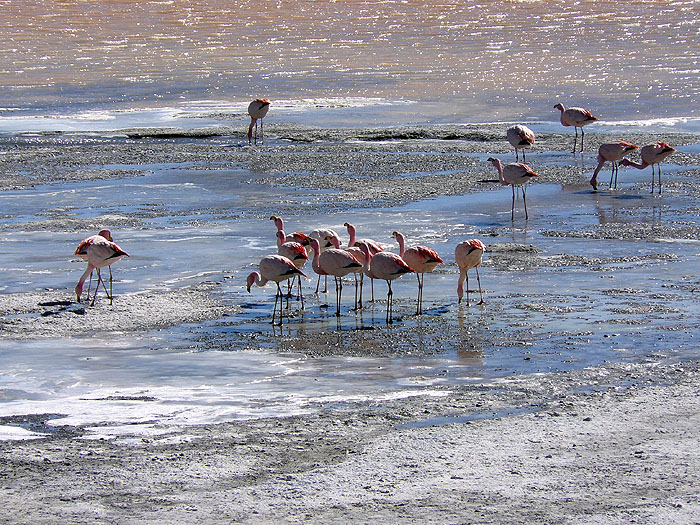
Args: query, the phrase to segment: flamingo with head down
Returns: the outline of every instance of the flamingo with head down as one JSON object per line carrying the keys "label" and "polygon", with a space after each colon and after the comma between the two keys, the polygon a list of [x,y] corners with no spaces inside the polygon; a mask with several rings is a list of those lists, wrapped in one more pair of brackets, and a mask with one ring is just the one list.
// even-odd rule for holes
{"label": "flamingo with head down", "polygon": [[99,235],[98,235],[86,249],[86,253],[88,265],[85,271],[81,277],[75,291],[79,302],[84,282],[93,270],[97,270],[98,280],[91,304],[94,305],[100,283],[102,283],[105,292],[110,300],[110,304],[113,304],[112,274],[110,268],[110,290],[107,292],[106,286],[101,276],[101,268],[110,267],[114,263],[129,255],[116,244]]}
{"label": "flamingo with head down", "polygon": [[635,145],[624,141],[618,141],[611,143],[604,143],[599,147],[598,160],[598,164],[590,181],[592,187],[597,191],[597,177],[604,164],[608,161],[612,163],[612,167],[610,185],[611,189],[613,185],[613,178],[614,176],[615,188],[617,188],[617,178],[619,162],[626,155],[639,148]]}
{"label": "flamingo with head down", "polygon": [[[78,245],[74,253],[82,259],[86,261],[88,260],[87,251],[88,247],[94,243],[96,239],[101,238],[105,239],[109,241],[113,241],[110,230],[108,229],[102,229],[97,234],[82,240]],[[90,280],[87,295],[87,299],[89,302],[89,297],[92,279],[92,274],[95,268],[88,265],[89,272],[87,271],[76,286],[75,291],[77,299],[77,302],[80,302],[85,279],[86,280],[89,274]],[[112,277],[111,274],[111,266],[110,269],[110,281]]]}
{"label": "flamingo with head down", "polygon": [[249,145],[253,137],[253,128],[255,128],[255,136],[254,141],[257,145],[257,127],[258,129],[257,121],[260,120],[260,128],[261,144],[264,140],[263,129],[263,119],[269,110],[270,102],[267,98],[260,98],[251,102],[248,107],[248,113],[251,118],[251,120],[248,131]]}
{"label": "flamingo with head down", "polygon": [[624,166],[632,166],[638,169],[643,169],[651,164],[652,167],[652,185],[651,194],[654,194],[654,165],[658,165],[658,193],[661,194],[661,170],[660,163],[677,150],[664,142],[659,142],[646,145],[641,148],[640,153],[642,159],[642,163],[636,163],[624,158],[621,164]]}
{"label": "flamingo with head down", "polygon": [[459,243],[455,250],[455,258],[460,271],[457,291],[458,297],[458,302],[461,303],[464,292],[464,283],[466,279],[467,306],[469,306],[469,297],[468,270],[472,268],[476,269],[477,278],[479,286],[480,300],[479,305],[484,303],[479,274],[478,267],[482,262],[482,258],[485,248],[483,242],[477,239],[472,239]]}
{"label": "flamingo with head down", "polygon": [[279,283],[297,276],[307,277],[293,262],[285,257],[278,255],[267,255],[260,260],[259,267],[259,271],[255,271],[249,274],[247,278],[247,291],[250,293],[253,283],[262,288],[269,281],[275,282],[277,289],[275,300],[275,304],[273,308],[272,324],[275,324],[275,318],[278,300],[280,304],[279,321],[279,325],[282,326],[282,294]]}
{"label": "flamingo with head down", "polygon": [[533,146],[535,139],[535,134],[531,129],[523,125],[514,125],[506,130],[506,137],[509,143],[514,147],[516,156],[516,162],[518,162],[518,150],[522,150],[522,161],[525,162],[525,153],[524,149]]}

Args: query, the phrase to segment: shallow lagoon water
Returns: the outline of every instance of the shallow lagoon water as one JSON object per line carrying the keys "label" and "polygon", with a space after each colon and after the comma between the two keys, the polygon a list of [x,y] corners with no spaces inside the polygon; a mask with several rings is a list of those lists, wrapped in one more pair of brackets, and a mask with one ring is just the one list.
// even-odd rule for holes
{"label": "shallow lagoon water", "polygon": [[[433,245],[447,262],[440,271],[426,278],[424,317],[411,316],[417,286],[414,278],[403,278],[393,285],[400,316],[392,328],[384,322],[385,283],[376,283],[377,303],[352,314],[352,285],[346,283],[341,319],[332,315],[333,293],[312,297],[312,283],[306,283],[306,309],[302,313],[292,301],[292,314],[281,329],[268,324],[275,294],[272,285],[245,293],[245,278],[262,255],[274,251],[274,228],[268,214],[280,196],[312,203],[313,195],[278,186],[273,195],[261,191],[247,170],[194,171],[172,166],[154,166],[152,176],[84,183],[64,183],[2,194],[4,209],[13,221],[3,234],[0,273],[3,294],[47,288],[71,290],[84,266],[65,249],[81,240],[77,233],[44,231],[30,226],[45,215],[79,212],[83,217],[139,216],[140,225],[120,227],[116,241],[133,255],[114,268],[116,296],[146,289],[175,289],[204,279],[220,281],[224,299],[242,312],[217,321],[163,330],[140,336],[124,334],[108,339],[80,338],[6,342],[0,355],[3,377],[0,416],[31,413],[62,414],[53,423],[95,427],[91,436],[146,434],[185,425],[251,417],[277,416],[322,409],[325,404],[404,395],[441,395],[440,386],[464,383],[496,386],[510,376],[593,366],[609,361],[678,359],[696,352],[695,330],[685,324],[699,309],[693,295],[673,288],[673,284],[696,281],[700,244],[666,238],[657,243],[548,236],[543,232],[580,230],[629,214],[630,206],[650,215],[643,220],[686,218],[683,201],[672,194],[659,197],[646,194],[647,172],[622,169],[620,190],[591,192],[585,183],[576,188],[537,183],[527,190],[531,220],[524,222],[519,200],[514,223],[510,219],[510,188],[498,188],[465,196],[445,196],[394,207],[317,214],[312,207],[285,218],[289,229],[307,231],[321,225],[335,228],[345,240],[344,221],[354,222],[360,236],[373,237],[396,251],[390,229],[400,229],[411,242]],[[453,248],[459,241],[479,235],[487,244],[518,243],[541,250],[535,265],[529,260],[499,266],[500,252],[487,253],[481,273],[486,305],[457,305]],[[421,325],[449,333],[436,344],[432,335],[407,341],[394,352],[377,346],[374,358],[372,330],[392,330],[398,338]],[[349,335],[367,333],[365,355],[304,355],[319,335],[342,348]],[[22,247],[37,242],[47,249],[28,259]],[[657,310],[639,308],[639,296],[654,297]],[[581,265],[556,265],[558,257],[582,257]],[[559,153],[532,156],[535,162],[551,162]],[[677,170],[667,169],[667,180],[673,180]],[[469,286],[476,298],[474,273]],[[479,233],[494,230],[493,239]],[[628,216],[638,222],[639,213]]]}

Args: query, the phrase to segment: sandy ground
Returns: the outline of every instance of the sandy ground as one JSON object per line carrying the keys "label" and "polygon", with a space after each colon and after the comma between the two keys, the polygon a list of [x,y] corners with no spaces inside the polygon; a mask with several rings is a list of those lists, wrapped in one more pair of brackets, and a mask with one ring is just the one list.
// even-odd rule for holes
{"label": "sandy ground", "polygon": [[[189,427],[127,444],[108,440],[92,440],[83,428],[46,426],[51,415],[35,414],[0,420],[50,434],[45,439],[0,443],[0,519],[9,523],[331,522],[538,523],[700,523],[698,426],[700,363],[612,364],[580,371],[512,378],[499,390],[470,387],[444,388],[444,395],[321,408],[319,415]],[[0,138],[0,189],[22,189],[61,181],[140,176],[137,169],[113,169],[105,166],[159,163],[177,154],[178,162],[192,162],[192,169],[247,167],[256,183],[336,190],[340,198],[324,209],[398,204],[435,195],[450,195],[487,190],[496,173],[469,153],[508,153],[500,127],[458,126],[372,130],[320,130],[288,125],[268,126],[269,135],[288,140],[288,144],[251,149],[241,145],[240,130],[175,133],[171,130],[131,130],[112,137],[37,135]],[[104,332],[115,319],[122,330],[138,332],[210,319],[225,323],[236,310],[219,295],[220,282],[205,282],[175,292],[123,294],[112,308],[102,299],[93,309],[74,303],[70,289],[0,295],[0,338],[17,339],[70,336],[79,327],[88,333]],[[589,230],[551,233],[573,237],[651,239],[671,233],[675,238],[698,239],[699,227],[692,221],[636,224],[611,221]],[[435,322],[356,332],[348,337],[371,339],[368,349],[396,348],[399,338],[448,332],[478,353],[478,342],[457,324],[435,318]],[[613,259],[544,258],[528,246],[493,244],[502,256],[487,264],[596,265]],[[50,216],[21,228],[87,231],[100,227],[98,220],[76,219],[66,210],[57,210]],[[563,184],[581,184],[581,167],[565,164],[538,167],[547,180]],[[683,191],[689,193],[689,214],[700,196],[700,172],[684,170]],[[309,355],[331,355],[349,352],[329,334],[308,350]],[[697,137],[636,135],[617,137],[640,144],[663,139],[678,145],[698,143]],[[540,137],[538,147],[545,151],[570,148],[571,136],[553,134]],[[681,166],[700,165],[700,155],[677,154],[670,161]],[[404,172],[425,173],[397,191],[395,182]],[[523,327],[518,321],[489,335],[496,341]],[[587,133],[587,151],[609,137]],[[667,257],[661,250],[640,260],[651,265]],[[120,218],[124,224],[138,226],[146,214]],[[697,282],[672,291],[694,297]],[[431,338],[435,343],[420,351],[437,352],[447,339]],[[672,293],[658,306],[674,314]],[[399,317],[413,307],[398,302]],[[282,201],[282,212],[301,205]],[[494,310],[506,299],[491,297]],[[668,192],[679,191],[679,182],[668,185]],[[410,159],[392,153],[415,152]],[[299,352],[298,341],[284,342]],[[556,308],[556,296],[544,308]]]}
{"label": "sandy ground", "polygon": [[[700,420],[699,363],[666,366],[618,365],[570,373],[514,379],[497,396],[476,388],[453,389],[441,397],[359,405],[345,410],[323,410],[319,416],[260,420],[189,428],[186,437],[164,435],[126,446],[110,441],[82,441],[80,429],[64,430],[45,440],[0,443],[3,466],[0,476],[3,521],[11,523],[147,523],[244,522],[375,523],[379,521],[415,523],[696,523],[700,514],[700,450],[697,445]],[[41,429],[42,416],[33,417],[34,428]]]}

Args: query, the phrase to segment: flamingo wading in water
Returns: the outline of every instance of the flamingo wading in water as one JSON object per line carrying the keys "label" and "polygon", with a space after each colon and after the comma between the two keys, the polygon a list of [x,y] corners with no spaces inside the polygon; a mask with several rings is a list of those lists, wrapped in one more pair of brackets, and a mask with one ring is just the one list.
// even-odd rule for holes
{"label": "flamingo wading in water", "polygon": [[455,250],[455,258],[460,271],[457,291],[458,297],[458,302],[461,303],[464,292],[464,283],[466,279],[467,306],[469,306],[469,295],[468,270],[475,267],[479,287],[480,299],[479,305],[484,303],[479,274],[478,267],[482,262],[482,258],[485,248],[483,242],[477,239],[472,239],[459,243]]}
{"label": "flamingo wading in water", "polygon": [[270,102],[266,97],[261,99],[257,99],[251,102],[248,107],[248,113],[251,119],[248,132],[249,145],[253,139],[253,128],[255,128],[255,136],[254,141],[257,145],[257,127],[258,129],[257,121],[260,120],[260,129],[261,143],[264,143],[263,120],[269,110]]}
{"label": "flamingo wading in water", "polygon": [[525,154],[524,149],[533,146],[535,139],[535,135],[533,131],[526,126],[522,125],[514,125],[506,130],[506,137],[508,142],[514,147],[516,156],[516,162],[518,162],[518,150],[522,150],[522,161],[525,162]]}
{"label": "flamingo wading in water", "polygon": [[584,142],[584,133],[583,126],[599,120],[587,110],[579,107],[573,107],[566,109],[562,103],[557,103],[554,107],[555,109],[559,109],[561,113],[560,120],[562,125],[566,127],[573,126],[575,129],[575,134],[574,147],[572,153],[576,153],[576,145],[578,137],[578,128],[581,128],[581,153],[583,152]]}
{"label": "flamingo wading in water", "polygon": [[615,188],[617,188],[617,177],[619,166],[619,162],[626,155],[639,148],[635,145],[624,141],[618,141],[611,143],[604,143],[599,147],[598,160],[598,164],[590,181],[592,187],[597,191],[597,177],[604,164],[608,161],[612,163],[612,167],[610,185],[611,189],[613,185],[613,178],[614,176]]}
{"label": "flamingo wading in water", "polygon": [[[371,239],[366,239],[368,238],[357,240],[356,237],[356,229],[354,225],[347,222],[344,225],[348,231],[349,237],[348,247],[359,247],[359,242],[365,243],[372,254],[375,254],[384,250],[381,244]],[[374,301],[374,292],[373,288],[374,278],[367,274],[367,272],[363,270],[364,273],[370,277],[371,291],[372,296],[371,300]]]}
{"label": "flamingo wading in water", "polygon": [[[336,316],[340,317],[340,307],[342,296],[342,277],[354,272],[357,269],[362,267],[361,263],[350,254],[344,250],[335,248],[331,248],[321,251],[318,240],[312,238],[311,242],[311,246],[314,251],[314,257],[312,262],[312,266],[315,272],[320,275],[331,275],[335,277],[336,293]],[[330,240],[332,236],[328,236],[326,240]]]}
{"label": "flamingo wading in water", "polygon": [[400,233],[395,231],[391,234],[396,238],[399,245],[400,253],[400,257],[415,271],[418,281],[418,293],[416,314],[422,314],[422,308],[424,273],[433,271],[439,264],[443,263],[443,261],[434,249],[421,245],[405,248],[405,241],[404,236]]}
{"label": "flamingo wading in water", "polygon": [[[305,248],[301,243],[292,241],[286,241],[286,236],[284,230],[278,230],[276,235],[277,239],[278,254],[291,260],[296,267],[301,270],[309,259]],[[297,275],[299,298],[301,302],[301,308],[304,309],[304,304],[301,283],[301,275]],[[289,280],[288,297],[291,295],[292,281],[293,280]]]}
{"label": "flamingo wading in water", "polygon": [[[74,253],[76,255],[85,261],[88,261],[87,251],[88,247],[93,244],[98,237],[112,242],[113,240],[109,229],[102,229],[97,234],[82,240],[78,245]],[[89,267],[90,271],[85,274],[85,278],[81,280],[75,288],[76,298],[77,296],[77,302],[80,302],[85,279],[86,279],[89,274],[90,280],[87,295],[87,299],[89,302],[89,297],[94,267]],[[110,268],[110,281],[111,279],[111,266]]]}
{"label": "flamingo wading in water", "polygon": [[269,281],[275,282],[277,289],[275,300],[275,304],[273,308],[272,323],[274,325],[278,300],[280,304],[279,321],[279,325],[282,326],[282,294],[279,283],[286,280],[294,278],[298,275],[305,277],[307,276],[299,269],[295,265],[292,261],[285,257],[278,255],[267,255],[260,260],[259,267],[259,271],[255,271],[249,274],[247,278],[247,291],[250,293],[253,283],[262,288]]}
{"label": "flamingo wading in water", "polygon": [[498,172],[501,185],[504,186],[510,185],[512,188],[512,199],[511,220],[514,220],[515,192],[516,185],[522,187],[525,213],[525,218],[528,219],[528,214],[526,202],[526,184],[534,178],[539,177],[530,167],[525,164],[519,163],[510,163],[503,166],[500,160],[492,157],[488,159],[496,168]]}
{"label": "flamingo wading in water", "polygon": [[660,163],[677,150],[664,142],[658,142],[652,144],[646,145],[641,148],[640,153],[642,160],[641,164],[633,162],[627,159],[623,159],[621,164],[624,166],[632,166],[638,169],[643,169],[650,165],[652,166],[652,185],[651,194],[654,194],[654,165],[658,165],[658,193],[661,194],[661,170]]}
{"label": "flamingo wading in water", "polygon": [[110,241],[103,237],[98,235],[87,248],[86,253],[88,265],[79,282],[75,290],[79,302],[84,282],[93,270],[97,270],[98,280],[91,304],[94,305],[99,287],[101,282],[109,300],[113,305],[113,287],[111,269],[110,270],[110,290],[107,292],[106,286],[101,276],[101,268],[110,266],[124,257],[129,257],[129,254],[124,251],[115,243]]}
{"label": "flamingo wading in water", "polygon": [[379,252],[373,255],[366,243],[360,241],[359,245],[365,256],[365,268],[367,272],[375,278],[385,280],[388,286],[386,320],[387,324],[393,323],[393,300],[392,281],[407,273],[413,272],[413,270],[399,255],[385,251]]}

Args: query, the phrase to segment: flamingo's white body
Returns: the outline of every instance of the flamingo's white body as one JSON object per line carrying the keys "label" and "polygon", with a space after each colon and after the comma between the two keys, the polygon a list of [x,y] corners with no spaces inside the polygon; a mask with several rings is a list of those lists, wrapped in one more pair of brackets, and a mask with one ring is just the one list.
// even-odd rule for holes
{"label": "flamingo's white body", "polygon": [[413,270],[399,255],[384,251],[372,255],[366,243],[360,242],[359,246],[362,250],[365,256],[365,267],[369,275],[375,278],[385,280],[388,286],[387,302],[386,323],[393,323],[393,293],[391,283],[402,275],[413,272]]}
{"label": "flamingo's white body", "polygon": [[584,126],[597,121],[599,119],[592,115],[591,112],[586,109],[578,107],[573,107],[566,109],[564,105],[558,102],[553,108],[558,109],[561,111],[560,120],[561,124],[566,127],[573,126],[575,129],[575,134],[574,147],[572,152],[576,154],[576,146],[578,135],[578,128],[581,128],[581,152],[583,152],[584,142],[584,133],[583,126]]}
{"label": "flamingo's white body", "polygon": [[597,177],[605,162],[612,162],[612,168],[610,184],[611,189],[613,185],[613,178],[614,176],[615,188],[617,187],[618,162],[622,160],[624,156],[639,148],[635,145],[624,141],[617,141],[612,143],[604,143],[599,147],[598,160],[598,164],[590,181],[591,186],[597,190]]}
{"label": "flamingo's white body", "polygon": [[525,163],[525,154],[524,149],[533,146],[535,139],[535,134],[531,129],[523,125],[514,125],[506,130],[506,137],[508,142],[514,147],[516,156],[516,163],[518,160],[518,150],[522,150],[522,159]]}
{"label": "flamingo's white body", "polygon": [[260,120],[260,130],[261,142],[264,142],[263,119],[269,110],[270,102],[266,97],[261,99],[257,99],[251,102],[248,107],[248,113],[251,118],[248,133],[249,145],[253,139],[253,128],[255,128],[255,137],[254,140],[257,145],[257,121]]}
{"label": "flamingo's white body", "polygon": [[406,263],[416,274],[418,281],[418,288],[417,307],[416,314],[422,314],[422,301],[423,295],[424,273],[432,272],[443,261],[435,250],[429,247],[420,245],[410,247],[406,249],[404,236],[399,232],[395,231],[391,234],[396,238],[399,245],[400,252],[400,256]]}
{"label": "flamingo's white body", "polygon": [[676,151],[677,150],[664,142],[659,142],[646,145],[641,148],[640,153],[642,160],[641,164],[633,162],[627,159],[622,160],[622,165],[627,166],[632,166],[638,169],[643,169],[650,165],[652,166],[652,186],[651,193],[654,194],[654,165],[658,165],[658,180],[659,194],[661,194],[661,169],[660,164],[663,160]]}
{"label": "flamingo's white body", "polygon": [[460,273],[457,291],[458,297],[458,302],[461,303],[464,292],[464,283],[466,279],[467,306],[469,306],[469,297],[468,270],[472,268],[476,268],[477,279],[479,284],[480,304],[484,304],[479,275],[478,267],[482,262],[482,257],[486,246],[479,239],[472,239],[459,243],[455,250],[455,257]]}
{"label": "flamingo's white body", "polygon": [[275,324],[275,318],[278,299],[280,303],[279,325],[282,325],[282,294],[279,283],[299,275],[305,277],[306,276],[292,261],[285,257],[278,255],[267,255],[260,260],[259,267],[259,271],[255,271],[249,274],[247,278],[247,291],[250,292],[253,284],[263,287],[268,281],[272,281],[276,283],[277,289],[275,300],[275,304],[273,308],[272,324]]}
{"label": "flamingo's white body", "polygon": [[129,255],[115,243],[110,241],[103,237],[98,235],[86,249],[86,253],[88,265],[85,271],[81,277],[75,290],[79,303],[84,282],[93,270],[97,270],[98,280],[91,304],[94,305],[100,283],[102,283],[111,305],[113,303],[112,282],[111,269],[110,272],[110,291],[107,292],[106,286],[101,276],[101,268],[109,267],[114,263]]}
{"label": "flamingo's white body", "polygon": [[342,277],[347,275],[362,267],[362,264],[349,253],[347,251],[335,248],[328,248],[322,251],[320,247],[317,239],[311,238],[311,246],[314,252],[314,257],[312,262],[312,266],[315,272],[320,276],[332,275],[335,279],[336,289],[336,316],[340,317],[340,305],[342,297]]}
{"label": "flamingo's white body", "polygon": [[512,200],[511,219],[513,220],[514,216],[515,194],[516,185],[522,188],[525,212],[525,218],[529,219],[526,202],[526,184],[533,179],[539,177],[530,167],[525,164],[519,163],[510,163],[503,166],[500,160],[495,158],[489,158],[488,161],[492,163],[498,171],[500,183],[504,186],[509,185],[512,187]]}
{"label": "flamingo's white body", "polygon": [[[109,241],[113,241],[110,230],[108,229],[103,229],[94,235],[82,240],[78,245],[74,253],[76,255],[85,261],[88,261],[87,251],[88,247],[94,243],[99,237]],[[90,289],[91,289],[92,275],[94,268],[89,266],[90,271],[86,272],[85,276],[76,286],[75,291],[77,298],[77,302],[80,302],[84,283],[84,282],[89,274],[90,281],[86,299],[89,301]],[[110,281],[111,279],[111,266],[110,268]]]}

